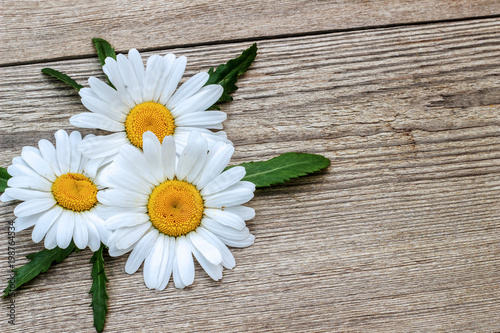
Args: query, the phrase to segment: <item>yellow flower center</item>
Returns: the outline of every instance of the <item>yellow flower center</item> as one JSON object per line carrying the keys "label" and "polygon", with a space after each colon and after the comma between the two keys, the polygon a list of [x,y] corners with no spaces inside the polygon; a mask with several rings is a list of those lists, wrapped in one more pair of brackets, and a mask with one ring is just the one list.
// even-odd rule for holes
{"label": "yellow flower center", "polygon": [[143,145],[142,137],[145,132],[150,131],[154,133],[162,143],[165,136],[173,135],[175,128],[174,118],[168,109],[162,104],[154,102],[144,102],[134,107],[127,116],[125,124],[126,131],[128,138],[132,144],[141,149]]}
{"label": "yellow flower center", "polygon": [[70,210],[77,212],[80,212],[91,209],[97,202],[97,195],[98,189],[91,180],[82,174],[74,173],[69,173],[59,176],[54,182],[51,189],[54,197],[58,204],[64,208]]}
{"label": "yellow flower center", "polygon": [[184,235],[196,229],[200,224],[204,209],[204,205],[203,200],[198,190],[191,184],[184,181],[174,180],[169,180],[157,186],[152,192],[149,198],[148,207],[148,212],[151,222],[158,230],[167,235],[174,237]]}

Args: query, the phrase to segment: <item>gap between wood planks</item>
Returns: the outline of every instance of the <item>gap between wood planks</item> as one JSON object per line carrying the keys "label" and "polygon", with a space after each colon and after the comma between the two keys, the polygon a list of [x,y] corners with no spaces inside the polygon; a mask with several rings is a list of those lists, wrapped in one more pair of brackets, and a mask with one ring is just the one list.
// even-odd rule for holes
{"label": "gap between wood planks", "polygon": [[[165,47],[147,48],[142,48],[138,51],[145,52],[161,51],[174,48],[182,49],[187,48],[203,46],[219,45],[246,42],[254,42],[277,39],[324,35],[334,33],[350,32],[370,30],[411,26],[422,26],[427,25],[469,21],[487,19],[500,18],[500,13],[494,15],[476,16],[463,18],[459,18],[402,23],[396,23],[380,25],[363,26],[340,29],[332,29],[295,33],[241,38],[231,39],[217,40],[195,43],[173,44]],[[59,57],[29,61],[23,61],[0,64],[0,68],[33,64],[46,63],[61,61],[80,59],[86,59],[96,57],[94,53],[75,56]],[[116,53],[122,53],[126,51],[116,48]]]}

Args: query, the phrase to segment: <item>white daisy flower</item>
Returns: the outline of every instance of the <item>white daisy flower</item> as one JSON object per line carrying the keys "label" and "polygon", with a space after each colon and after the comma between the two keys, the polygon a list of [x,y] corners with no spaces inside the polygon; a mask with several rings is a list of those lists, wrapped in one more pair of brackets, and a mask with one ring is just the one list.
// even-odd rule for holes
{"label": "white daisy flower", "polygon": [[146,132],[143,137],[143,152],[130,145],[124,145],[103,176],[102,181],[109,188],[98,193],[98,199],[112,211],[105,225],[114,232],[109,241],[109,254],[116,257],[131,251],[124,270],[130,274],[136,272],[144,261],[144,281],[148,288],[163,290],[173,274],[174,286],[181,289],[194,282],[194,271],[193,255],[211,278],[217,281],[222,278],[223,267],[232,269],[236,261],[226,245],[234,247],[247,247],[254,243],[254,237],[246,226],[244,221],[254,217],[255,213],[253,209],[242,205],[253,198],[255,186],[252,182],[241,181],[245,174],[245,168],[237,166],[224,171],[234,151],[233,145],[223,143],[215,144],[208,152],[207,141],[197,132],[192,132],[180,157],[176,158],[175,143],[171,136],[165,137],[162,145],[152,132]]}
{"label": "white daisy flower", "polygon": [[91,113],[87,112],[73,116],[70,120],[71,124],[78,127],[107,130],[115,133],[104,136],[98,136],[84,140],[79,147],[83,154],[92,158],[97,158],[114,155],[118,152],[121,145],[127,143],[142,149],[143,144],[142,136],[147,130],[152,132],[162,141],[165,136],[174,136],[178,154],[183,150],[190,132],[197,129],[208,140],[210,145],[218,141],[228,142],[224,131],[211,132],[222,128],[222,123],[226,118],[226,113],[219,111],[205,111],[219,99],[223,92],[222,85],[205,85],[209,77],[208,73],[202,72],[195,75],[184,83],[176,90],[186,66],[186,57],[176,58],[174,54],[168,54],[164,56],[154,55],[149,58],[145,70],[140,54],[135,48],[128,52],[128,58],[120,53],[115,61],[112,57],[106,58],[103,70],[116,90],[97,78],[91,76],[88,81],[91,88],[82,88],[79,93],[83,104]]}
{"label": "white daisy flower", "polygon": [[104,226],[104,222],[97,214],[100,205],[97,198],[98,191],[102,188],[98,180],[98,175],[103,165],[110,162],[104,158],[91,160],[86,158],[77,150],[77,146],[82,140],[80,132],[72,132],[69,136],[63,129],[55,133],[56,147],[47,140],[40,140],[37,148],[27,146],[22,149],[21,156],[13,158],[12,165],[8,167],[8,173],[12,176],[8,181],[8,187],[0,198],[3,202],[15,200],[25,201],[15,207],[14,212],[16,218],[14,222],[15,231],[18,232],[33,226],[32,239],[38,243],[45,237],[44,245],[48,250],[58,246],[63,249],[68,247],[72,240],[79,249],[83,249],[88,246],[93,251],[98,251],[101,241],[106,244],[111,232]]}

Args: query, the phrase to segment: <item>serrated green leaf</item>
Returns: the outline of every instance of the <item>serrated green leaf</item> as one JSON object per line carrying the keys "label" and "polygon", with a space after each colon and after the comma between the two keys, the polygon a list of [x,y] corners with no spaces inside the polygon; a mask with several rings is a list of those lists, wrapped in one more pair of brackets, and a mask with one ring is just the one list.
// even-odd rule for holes
{"label": "serrated green leaf", "polygon": [[5,298],[17,289],[22,285],[32,280],[40,274],[46,272],[54,262],[60,263],[73,252],[77,252],[78,251],[73,242],[65,249],[61,249],[57,247],[51,250],[45,249],[36,253],[29,254],[26,257],[32,261],[22,266],[12,270],[15,274],[14,281],[7,286],[2,297]]}
{"label": "serrated green leaf", "polygon": [[93,280],[92,286],[89,292],[92,296],[91,307],[92,305],[94,316],[94,326],[98,332],[102,332],[104,327],[107,309],[107,301],[108,297],[106,289],[106,284],[108,281],[105,272],[103,253],[104,245],[101,244],[101,246],[99,250],[95,252],[90,261],[93,265],[91,276],[92,276]]}
{"label": "serrated green leaf", "polygon": [[235,84],[239,76],[247,71],[257,54],[257,45],[255,42],[253,45],[244,51],[240,56],[229,61],[225,64],[220,64],[214,72],[214,68],[210,68],[208,72],[209,76],[209,79],[206,84],[220,84],[224,90],[222,95],[216,103],[220,103],[225,101],[229,101],[233,99],[230,95],[233,91],[237,90],[238,88]]}
{"label": "serrated green leaf", "polygon": [[[99,58],[101,66],[105,65],[105,60],[107,57],[111,57],[116,60],[116,53],[114,49],[110,44],[110,43],[105,40],[101,38],[93,38],[92,41],[93,42],[96,49],[97,54]],[[108,79],[108,83],[111,87],[115,88],[107,76],[106,76]]]}
{"label": "serrated green leaf", "polygon": [[257,188],[281,184],[293,178],[302,176],[322,170],[330,165],[330,160],[320,155],[304,153],[286,153],[266,161],[243,163],[239,165],[246,168],[246,175],[242,180],[250,181],[255,184]]}
{"label": "serrated green leaf", "polygon": [[84,87],[83,86],[79,84],[74,80],[67,75],[60,72],[56,70],[49,68],[43,68],[41,71],[46,74],[51,76],[67,84],[73,88],[77,91]]}
{"label": "serrated green leaf", "polygon": [[0,192],[4,192],[7,187],[8,187],[7,184],[8,179],[12,177],[11,176],[7,171],[8,170],[0,166]]}
{"label": "serrated green leaf", "polygon": [[101,65],[105,65],[105,60],[107,57],[111,57],[116,60],[116,54],[114,48],[105,40],[101,38],[93,38],[92,41],[93,42],[97,52]]}

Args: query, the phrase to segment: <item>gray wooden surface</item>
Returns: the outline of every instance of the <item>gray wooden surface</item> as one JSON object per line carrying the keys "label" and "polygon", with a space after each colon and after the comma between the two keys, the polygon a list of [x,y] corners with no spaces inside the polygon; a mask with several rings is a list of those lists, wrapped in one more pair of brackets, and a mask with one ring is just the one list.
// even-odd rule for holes
{"label": "gray wooden surface", "polygon": [[[238,266],[225,272],[221,282],[214,282],[197,266],[195,284],[182,291],[169,286],[162,292],[148,290],[143,283],[142,270],[131,276],[124,272],[126,257],[106,258],[110,301],[106,332],[500,332],[500,3],[496,1],[363,1],[258,3],[252,2],[193,1],[190,5],[157,1],[123,3],[112,1],[84,3],[64,0],[65,6],[55,1],[3,1],[0,89],[0,166],[7,167],[24,145],[36,145],[41,138],[52,140],[57,128],[73,130],[68,117],[84,110],[75,91],[41,74],[40,69],[47,66],[65,72],[84,85],[90,75],[103,77],[89,38],[104,37],[120,50],[137,47],[147,56],[171,52],[188,56],[187,76],[231,59],[256,40],[260,49],[253,67],[240,79],[234,101],[221,106],[229,115],[224,127],[237,149],[232,163],[266,159],[288,151],[320,153],[331,159],[332,165],[324,172],[276,188],[259,190],[251,203],[258,215],[247,224],[257,240],[250,248],[232,250]],[[10,332],[93,332],[90,302],[90,250],[77,253],[19,291],[15,296],[16,326],[7,324],[8,300],[2,300],[0,330]],[[0,279],[3,288],[8,275],[6,223],[12,220],[14,204],[1,204]],[[16,266],[26,263],[25,255],[42,248],[31,241],[31,230],[16,234]]]}

